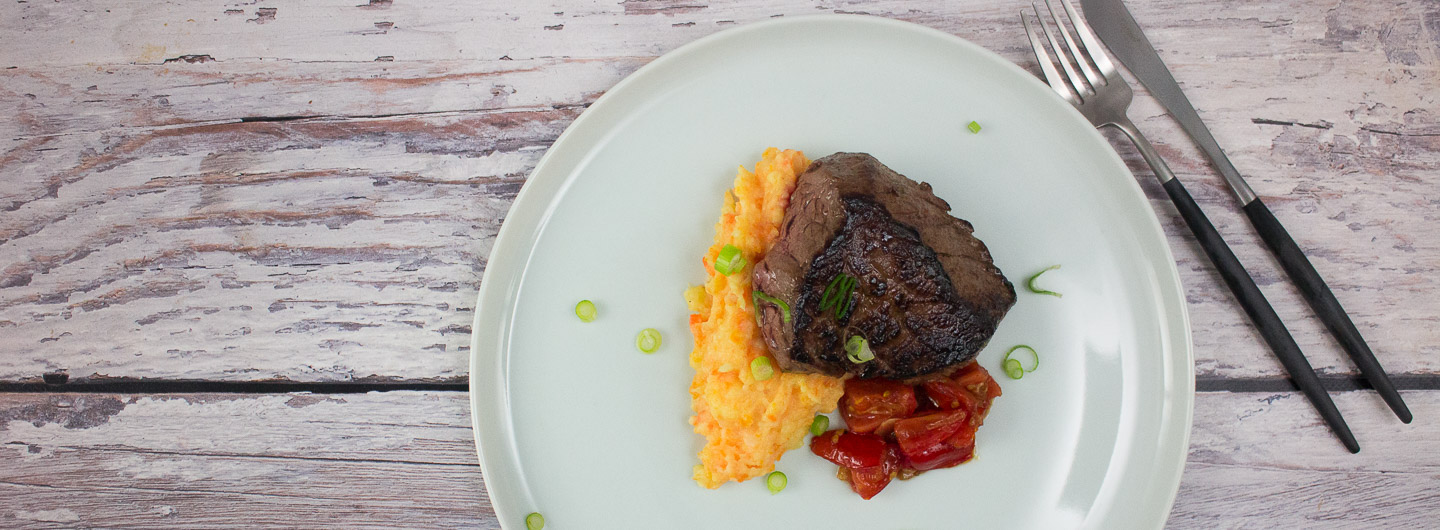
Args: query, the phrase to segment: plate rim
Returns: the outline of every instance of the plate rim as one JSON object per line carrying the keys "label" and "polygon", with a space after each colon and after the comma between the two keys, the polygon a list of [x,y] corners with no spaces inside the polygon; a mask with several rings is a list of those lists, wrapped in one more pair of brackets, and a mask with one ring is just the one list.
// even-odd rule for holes
{"label": "plate rim", "polygon": [[[510,220],[523,208],[527,212],[537,209],[532,205],[564,191],[571,175],[548,170],[570,138],[590,128],[586,126],[618,94],[624,94],[629,86],[645,82],[651,73],[721,42],[749,34],[794,25],[845,23],[869,24],[936,37],[994,61],[1050,93],[1048,85],[1018,65],[984,47],[940,29],[896,19],[861,14],[816,14],[769,19],[722,30],[689,42],[659,56],[622,79],[588,106],[555,140],[528,175],[497,232],[477,291],[470,341],[469,383],[471,427],[486,492],[501,528],[508,528],[507,521],[517,521],[508,501],[499,501],[491,484],[499,449],[487,451],[481,439],[495,437],[481,428],[482,397],[491,397],[490,404],[509,423],[508,378],[491,375],[486,380],[496,383],[482,389],[476,374],[505,372],[508,356],[497,353],[488,364],[489,371],[482,371],[480,332],[487,313],[485,304],[513,303],[513,298],[502,297],[506,286],[496,289],[493,275],[523,276],[526,269],[509,259],[493,260],[511,247],[517,237],[539,232],[549,215],[541,215],[535,226],[526,226],[526,234],[515,235],[522,229]],[[1174,423],[1183,424],[1171,462],[1151,474],[1164,479],[1165,509],[1154,512],[1154,528],[1164,527],[1173,508],[1188,456],[1195,402],[1194,347],[1188,305],[1171,246],[1157,215],[1135,176],[1112,147],[1102,155],[1131,178],[1123,186],[1136,202],[1147,206],[1142,227],[1158,239],[1164,260],[1158,273],[1156,295],[1161,301],[1159,308],[1165,310],[1160,342],[1167,354],[1178,358],[1163,364],[1165,397],[1183,398]],[[1065,104],[1073,118],[1085,123],[1089,134],[1108,146],[1110,142],[1072,107]],[[1183,387],[1168,388],[1177,375]],[[513,448],[513,428],[505,432]],[[542,186],[556,192],[540,196]],[[1169,374],[1173,368],[1183,368],[1184,374]],[[493,415],[485,414],[492,421],[499,421]],[[508,318],[498,325],[508,326]]]}

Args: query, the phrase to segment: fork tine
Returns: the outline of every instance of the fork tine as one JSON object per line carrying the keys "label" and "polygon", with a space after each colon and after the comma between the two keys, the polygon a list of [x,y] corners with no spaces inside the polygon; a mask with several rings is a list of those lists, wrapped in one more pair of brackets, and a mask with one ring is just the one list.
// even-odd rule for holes
{"label": "fork tine", "polygon": [[[1049,25],[1045,21],[1043,11],[1032,0],[1032,6],[1035,10],[1039,26],[1047,39],[1071,85],[1080,96],[1082,100],[1087,99],[1095,94],[1094,90],[1076,73],[1065,50],[1049,29]],[[1055,24],[1063,28],[1064,24],[1062,20],[1055,19]],[[1077,62],[1084,63],[1084,58],[1076,56]]]}
{"label": "fork tine", "polygon": [[1082,53],[1064,22],[1065,18],[1060,15],[1051,0],[1045,0],[1046,7],[1057,24],[1060,33],[1068,49],[1077,62],[1090,84],[1096,91],[1107,82],[1086,59],[1086,55]]}
{"label": "fork tine", "polygon": [[1072,94],[1065,80],[1057,70],[1049,54],[1045,49],[1045,46],[1030,23],[1026,12],[1022,9],[1021,14],[1022,22],[1031,43],[1032,48],[1048,85],[1066,101],[1078,106],[1080,102],[1076,95]]}
{"label": "fork tine", "polygon": [[1086,22],[1080,18],[1068,0],[1058,0],[1066,12],[1089,56],[1103,75],[1108,77],[1117,71],[1106,50],[1101,46],[1097,37]]}

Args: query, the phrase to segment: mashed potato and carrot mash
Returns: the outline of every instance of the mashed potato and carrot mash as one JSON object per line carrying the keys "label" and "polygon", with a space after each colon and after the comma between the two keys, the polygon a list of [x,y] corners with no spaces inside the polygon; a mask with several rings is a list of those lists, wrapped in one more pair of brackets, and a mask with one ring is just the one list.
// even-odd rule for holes
{"label": "mashed potato and carrot mash", "polygon": [[[695,431],[707,440],[692,474],[696,483],[713,489],[729,481],[742,481],[768,473],[785,451],[800,447],[815,414],[834,411],[845,389],[842,379],[820,375],[778,372],[766,380],[756,380],[749,367],[754,359],[769,355],[756,323],[751,293],[751,269],[775,242],[797,178],[811,163],[800,151],[768,148],[752,172],[740,167],[732,189],[726,193],[714,241],[703,259],[708,277],[704,285],[692,288],[685,294],[691,310],[690,327],[696,343],[689,360],[696,373],[690,388],[694,414],[690,421]],[[715,272],[714,262],[727,243],[740,249],[748,265],[729,276]]]}

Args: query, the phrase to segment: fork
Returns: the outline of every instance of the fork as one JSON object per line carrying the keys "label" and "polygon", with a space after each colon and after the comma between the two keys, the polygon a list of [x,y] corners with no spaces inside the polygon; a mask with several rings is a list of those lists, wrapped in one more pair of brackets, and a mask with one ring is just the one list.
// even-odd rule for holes
{"label": "fork", "polygon": [[[1111,126],[1120,130],[1131,140],[1157,177],[1202,248],[1292,379],[1315,407],[1325,422],[1351,453],[1358,453],[1359,445],[1311,366],[1282,322],[1248,273],[1179,180],[1127,115],[1133,92],[1091,29],[1078,15],[1068,0],[1054,0],[1063,7],[1064,17],[1050,0],[1045,0],[1045,11],[1032,2],[1038,31],[1030,22],[1031,15],[1022,9],[1021,19],[1046,81],[1060,97],[1071,104],[1095,127]],[[1045,21],[1044,12],[1048,12],[1057,29],[1053,34]],[[1065,22],[1067,18],[1075,31],[1073,37]],[[1054,52],[1054,58],[1046,48],[1046,42]]]}

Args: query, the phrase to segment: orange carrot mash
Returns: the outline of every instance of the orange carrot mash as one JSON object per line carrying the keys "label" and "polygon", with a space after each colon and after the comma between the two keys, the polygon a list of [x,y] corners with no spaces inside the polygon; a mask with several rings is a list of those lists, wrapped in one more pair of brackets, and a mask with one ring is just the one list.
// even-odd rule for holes
{"label": "orange carrot mash", "polygon": [[[821,375],[777,372],[772,378],[759,382],[750,374],[750,361],[769,354],[756,323],[751,294],[751,275],[754,264],[760,261],[775,240],[797,178],[811,163],[800,151],[767,148],[753,173],[740,166],[733,189],[726,193],[713,244],[702,260],[708,281],[685,292],[691,310],[690,327],[696,343],[689,360],[696,373],[690,388],[694,414],[690,421],[695,431],[707,439],[692,474],[696,483],[713,489],[729,481],[742,481],[768,473],[784,452],[800,446],[815,414],[834,411],[843,392],[843,380]],[[741,250],[747,265],[728,276],[715,271],[713,265],[722,248],[729,243]]]}

